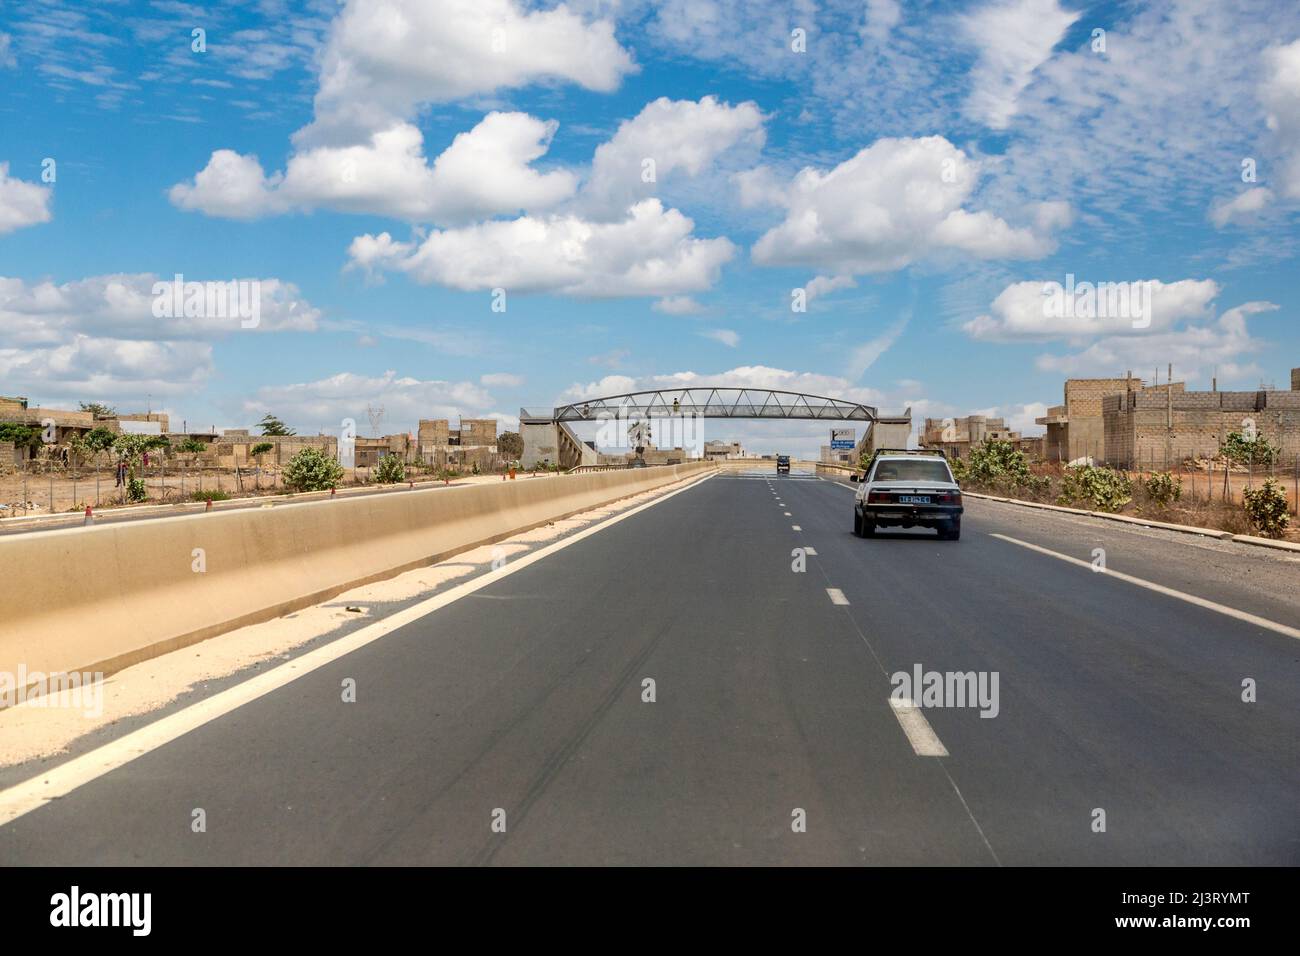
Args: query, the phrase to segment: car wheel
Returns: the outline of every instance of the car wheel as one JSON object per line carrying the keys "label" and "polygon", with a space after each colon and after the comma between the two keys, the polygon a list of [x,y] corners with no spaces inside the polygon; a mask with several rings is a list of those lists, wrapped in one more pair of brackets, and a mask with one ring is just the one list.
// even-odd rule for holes
{"label": "car wheel", "polygon": [[854,519],[853,532],[856,537],[864,537],[863,522],[862,516],[855,507],[854,514]]}
{"label": "car wheel", "polygon": [[869,520],[864,517],[862,523],[862,537],[873,537],[876,531],[876,526],[874,522]]}
{"label": "car wheel", "polygon": [[946,527],[939,528],[939,535],[941,539],[955,541],[960,539],[961,523],[959,518],[955,518],[948,522]]}

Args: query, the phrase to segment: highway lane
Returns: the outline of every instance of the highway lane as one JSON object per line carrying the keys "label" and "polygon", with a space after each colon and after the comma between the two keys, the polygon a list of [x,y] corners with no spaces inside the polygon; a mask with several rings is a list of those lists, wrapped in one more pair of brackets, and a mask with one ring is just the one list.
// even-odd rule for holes
{"label": "highway lane", "polygon": [[[238,709],[0,828],[0,863],[615,863],[1031,864],[1036,863],[1297,863],[1300,859],[1298,724],[1300,642],[989,537],[991,532],[1089,553],[1089,535],[1061,522],[1055,540],[1034,522],[971,502],[960,543],[909,532],[863,541],[850,535],[850,492],[830,481],[719,475],[620,522]],[[921,712],[949,756],[919,756],[890,705],[890,673],[929,669],[999,672],[999,716],[982,719],[976,709],[925,709]],[[1113,564],[1140,574],[1144,547],[1168,551],[1170,543],[1138,537],[1110,550]],[[1240,680],[1259,680],[1259,702],[1241,703]],[[340,700],[343,679],[356,680],[357,703]],[[798,547],[812,547],[802,574],[791,569]],[[191,831],[196,808],[206,814],[206,833]],[[1106,812],[1106,833],[1091,831],[1098,807]],[[655,703],[642,702],[646,678],[654,679]],[[505,833],[491,830],[496,809],[505,811]],[[797,810],[806,814],[806,833],[791,828]]]}

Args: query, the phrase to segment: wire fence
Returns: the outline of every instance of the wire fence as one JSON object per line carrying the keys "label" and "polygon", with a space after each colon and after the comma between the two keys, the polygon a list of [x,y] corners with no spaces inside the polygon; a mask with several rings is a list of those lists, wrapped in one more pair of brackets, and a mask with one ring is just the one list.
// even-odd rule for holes
{"label": "wire fence", "polygon": [[[1179,479],[1184,493],[1192,502],[1244,502],[1243,493],[1271,479],[1286,491],[1291,512],[1300,516],[1300,452],[1287,456],[1279,454],[1267,461],[1229,461],[1218,447],[1176,451],[1171,446],[1161,449],[1149,447],[1136,453],[1112,455],[1108,462],[1102,442],[1091,443],[1086,453],[1075,457],[1073,461],[1086,460],[1122,471],[1135,480],[1143,480],[1155,474],[1167,473]],[[1068,463],[1059,446],[1053,463],[1063,467]]]}
{"label": "wire fence", "polygon": [[[79,462],[45,458],[28,460],[0,475],[0,517],[61,513],[138,504],[172,504],[188,501],[217,500],[289,492],[281,466],[252,464],[228,468],[205,462],[197,456],[191,459],[151,456],[147,465],[141,461],[123,474],[112,461]],[[428,481],[436,478],[505,473],[510,463],[500,456],[466,462],[444,453],[428,453],[405,463],[406,481]],[[346,471],[340,487],[374,484],[374,465],[364,464]],[[132,477],[143,482],[144,500],[131,500],[128,481]]]}

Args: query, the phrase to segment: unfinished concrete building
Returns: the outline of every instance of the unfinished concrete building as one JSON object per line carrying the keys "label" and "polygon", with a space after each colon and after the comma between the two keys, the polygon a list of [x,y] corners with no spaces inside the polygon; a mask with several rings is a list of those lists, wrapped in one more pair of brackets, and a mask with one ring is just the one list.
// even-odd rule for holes
{"label": "unfinished concrete building", "polygon": [[1259,434],[1281,450],[1281,462],[1293,463],[1300,452],[1300,369],[1291,370],[1292,390],[1220,391],[1187,391],[1179,387],[1160,386],[1104,396],[1105,461],[1117,467],[1167,469],[1188,458],[1214,457],[1228,434],[1235,432]]}
{"label": "unfinished concrete building", "polygon": [[[1064,386],[1064,404],[1050,407],[1046,416],[1035,419],[1036,423],[1047,427],[1043,442],[1044,459],[1069,463],[1091,458],[1100,461],[1105,455],[1105,432],[1102,403],[1106,395],[1123,394],[1148,388],[1141,379],[1129,375],[1124,377],[1108,378],[1068,379]],[[1176,393],[1184,391],[1183,382],[1170,385],[1154,386],[1162,390],[1171,389]]]}
{"label": "unfinished concrete building", "polygon": [[452,429],[448,419],[419,420],[417,438],[412,454],[428,465],[440,468],[472,468],[476,465],[482,470],[490,470],[495,466],[497,454],[497,421],[493,419],[460,419],[460,428]]}
{"label": "unfinished concrete building", "polygon": [[978,415],[971,415],[966,417],[941,419],[925,418],[919,442],[923,447],[941,449],[948,458],[966,458],[972,449],[987,441],[998,440],[1009,441],[1020,446],[1023,440],[1020,433],[1009,428],[1003,418]]}

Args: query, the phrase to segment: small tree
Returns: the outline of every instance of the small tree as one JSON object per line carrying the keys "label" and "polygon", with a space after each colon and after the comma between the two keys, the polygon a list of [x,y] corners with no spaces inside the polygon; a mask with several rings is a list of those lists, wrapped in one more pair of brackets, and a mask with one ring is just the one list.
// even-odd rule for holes
{"label": "small tree", "polygon": [[1234,463],[1245,466],[1252,464],[1267,469],[1280,455],[1280,449],[1269,442],[1262,434],[1256,433],[1252,437],[1242,432],[1231,432],[1226,436],[1221,449],[1224,456]]}
{"label": "small tree", "polygon": [[1248,489],[1243,492],[1243,502],[1250,524],[1264,536],[1272,538],[1282,537],[1290,521],[1287,498],[1282,486],[1270,477],[1259,489]]}
{"label": "small tree", "polygon": [[96,453],[104,452],[112,447],[117,437],[112,431],[107,428],[100,426],[88,432],[84,437],[84,441],[87,447]]}
{"label": "small tree", "polygon": [[284,466],[284,479],[286,486],[297,491],[319,491],[336,487],[343,476],[345,470],[336,461],[316,448],[309,447],[301,450]]}
{"label": "small tree", "polygon": [[113,447],[119,458],[127,462],[130,476],[134,477],[137,466],[145,452],[162,447],[167,447],[168,443],[166,439],[159,435],[123,434],[116,437],[113,443]]}
{"label": "small tree", "polygon": [[373,475],[376,482],[384,484],[398,483],[405,480],[405,468],[402,459],[397,455],[389,454],[380,459],[374,471]]}
{"label": "small tree", "polygon": [[262,431],[262,435],[269,436],[292,436],[296,434],[295,430],[291,429],[281,420],[268,412],[258,424]]}
{"label": "small tree", "polygon": [[88,445],[84,436],[74,435],[69,436],[67,443],[69,465],[75,469],[79,468],[93,456],[94,452]]}
{"label": "small tree", "polygon": [[186,453],[198,454],[206,450],[207,446],[205,443],[192,437],[188,437],[178,444],[177,450]]}
{"label": "small tree", "polygon": [[508,460],[519,460],[523,454],[523,438],[518,432],[504,431],[497,437],[497,447],[500,454]]}
{"label": "small tree", "polygon": [[79,402],[80,411],[92,413],[93,418],[98,419],[114,418],[117,414],[115,409],[103,403],[97,402]]}
{"label": "small tree", "polygon": [[251,450],[251,454],[257,461],[260,467],[262,463],[262,455],[268,453],[274,449],[273,443],[265,442],[254,444]]}

